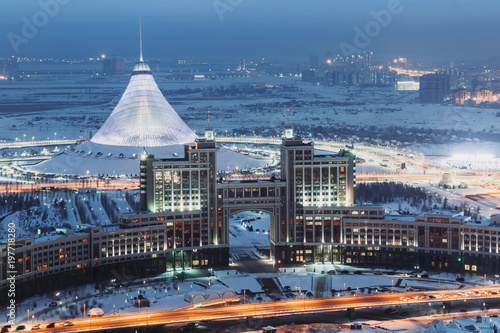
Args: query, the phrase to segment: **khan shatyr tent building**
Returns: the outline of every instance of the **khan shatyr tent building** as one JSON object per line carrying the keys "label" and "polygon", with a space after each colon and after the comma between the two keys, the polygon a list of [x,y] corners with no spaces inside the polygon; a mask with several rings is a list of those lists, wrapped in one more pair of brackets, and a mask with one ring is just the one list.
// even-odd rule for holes
{"label": "khan shatyr tent building", "polygon": [[[197,136],[180,117],[164,97],[154,79],[148,63],[143,61],[141,48],[141,57],[134,67],[130,81],[123,95],[114,109],[97,133],[87,142],[67,149],[51,159],[30,167],[30,171],[40,173],[49,174],[88,175],[130,175],[139,173],[139,157],[145,150],[150,154],[164,158],[172,158],[184,155],[184,145],[194,143]],[[253,159],[223,148],[218,151],[218,170],[231,170],[237,167],[244,169],[266,165],[265,161]]]}

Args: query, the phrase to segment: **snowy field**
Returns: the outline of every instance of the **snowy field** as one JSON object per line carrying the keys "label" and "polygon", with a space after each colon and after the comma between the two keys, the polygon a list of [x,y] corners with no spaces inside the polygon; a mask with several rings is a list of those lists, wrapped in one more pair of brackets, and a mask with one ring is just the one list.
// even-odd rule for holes
{"label": "snowy field", "polygon": [[51,239],[58,237],[58,233],[68,229],[78,230],[80,226],[98,226],[109,227],[117,224],[117,215],[123,213],[128,213],[134,210],[127,201],[125,193],[133,195],[134,191],[105,191],[93,194],[78,194],[73,191],[60,191],[56,192],[20,193],[18,198],[4,194],[2,198],[22,201],[26,205],[11,213],[10,207],[2,205],[0,209],[0,216],[6,216],[0,223],[0,239],[7,239],[8,223],[12,222],[16,223],[16,238],[23,237],[34,237],[37,242]]}
{"label": "snowy field", "polygon": [[[225,78],[216,80],[178,81],[166,80],[160,75],[155,75],[156,81],[167,99],[190,127],[201,133],[207,125],[207,110],[211,115],[211,124],[220,135],[239,130],[273,135],[288,122],[297,127],[318,126],[343,129],[352,127],[353,135],[360,128],[369,133],[381,128],[395,127],[391,135],[396,139],[413,137],[422,139],[413,147],[425,153],[442,155],[460,151],[462,144],[473,143],[471,149],[488,152],[500,156],[500,145],[498,138],[500,124],[496,119],[496,110],[468,107],[417,104],[417,94],[402,93],[389,88],[333,87],[312,85],[294,77],[278,77],[261,75],[257,77]],[[107,117],[121,96],[129,80],[128,76],[119,77],[93,78],[46,76],[32,76],[21,81],[0,83],[8,92],[0,95],[0,120],[1,140],[13,141],[17,138],[21,140],[87,137],[90,132],[95,133]],[[207,94],[207,89],[258,86],[271,85],[262,92],[239,94]],[[290,91],[284,87],[296,87],[297,91]],[[439,145],[444,141],[453,145]],[[443,131],[436,137],[437,130]],[[333,132],[329,135],[334,138]]]}

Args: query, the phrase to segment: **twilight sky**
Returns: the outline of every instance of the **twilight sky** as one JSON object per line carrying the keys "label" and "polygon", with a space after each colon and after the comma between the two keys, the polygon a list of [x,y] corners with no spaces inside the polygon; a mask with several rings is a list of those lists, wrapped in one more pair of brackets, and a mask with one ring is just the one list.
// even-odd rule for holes
{"label": "twilight sky", "polygon": [[[500,1],[494,0],[176,0],[0,0],[0,57],[11,56],[77,58],[95,57],[102,53],[131,58],[138,57],[138,17],[142,15],[145,58],[180,59],[231,59],[257,57],[308,61],[310,54],[324,55],[327,50],[339,55],[349,45],[361,51],[373,51],[375,60],[385,61],[390,57],[401,55],[413,60],[453,61],[484,59],[500,56]],[[373,13],[379,13],[381,23],[377,23]],[[359,30],[366,36],[359,38]]]}

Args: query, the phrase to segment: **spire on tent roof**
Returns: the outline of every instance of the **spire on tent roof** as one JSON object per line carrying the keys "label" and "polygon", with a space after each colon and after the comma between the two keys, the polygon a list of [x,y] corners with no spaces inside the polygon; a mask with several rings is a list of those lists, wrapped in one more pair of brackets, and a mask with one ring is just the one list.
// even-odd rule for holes
{"label": "spire on tent roof", "polygon": [[140,27],[140,62],[143,62],[143,58],[142,45],[142,28],[141,15],[140,17],[140,21],[139,19]]}

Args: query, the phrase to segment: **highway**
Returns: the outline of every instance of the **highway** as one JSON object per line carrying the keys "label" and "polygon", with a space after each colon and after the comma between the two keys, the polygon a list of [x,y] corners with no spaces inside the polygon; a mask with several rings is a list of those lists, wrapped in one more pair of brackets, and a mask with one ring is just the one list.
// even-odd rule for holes
{"label": "highway", "polygon": [[[358,296],[351,296],[317,299],[303,299],[275,302],[253,303],[230,305],[222,307],[202,307],[194,305],[187,306],[176,310],[151,312],[141,308],[141,313],[109,316],[99,318],[73,319],[74,326],[64,327],[60,321],[50,331],[66,332],[100,330],[124,327],[136,327],[148,325],[158,325],[170,323],[182,323],[233,319],[244,318],[249,316],[260,317],[287,315],[298,313],[306,313],[336,311],[375,307],[382,307],[418,303],[426,303],[481,299],[500,298],[499,288],[483,287],[467,289],[453,290],[442,290],[423,292],[388,293]],[[49,323],[41,323],[44,327]],[[44,328],[40,331],[49,331]]]}

